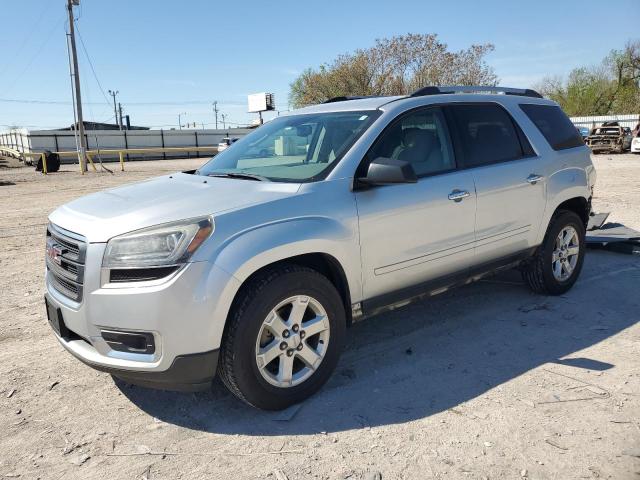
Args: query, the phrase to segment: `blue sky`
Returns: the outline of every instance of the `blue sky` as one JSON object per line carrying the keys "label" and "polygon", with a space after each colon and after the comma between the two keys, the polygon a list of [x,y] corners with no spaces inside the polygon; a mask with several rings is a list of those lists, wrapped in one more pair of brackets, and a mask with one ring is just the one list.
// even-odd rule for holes
{"label": "blue sky", "polygon": [[[134,124],[168,128],[177,126],[179,113],[186,113],[182,121],[213,126],[212,100],[232,123],[247,123],[253,118],[246,111],[246,94],[263,91],[275,92],[277,108],[286,111],[289,85],[303,69],[331,61],[337,54],[372,45],[376,38],[408,33],[435,33],[454,50],[468,47],[471,43],[494,43],[495,51],[487,58],[505,86],[530,87],[546,75],[565,75],[574,67],[597,63],[613,48],[621,49],[630,38],[640,38],[640,9],[637,0],[619,0],[604,9],[616,11],[611,20],[603,21],[603,1],[539,0],[535,2],[461,1],[452,2],[355,0],[313,2],[293,1],[272,1],[216,2],[208,0],[83,0],[76,12],[78,29],[91,61],[90,65],[80,40],[78,44],[85,119],[97,121],[113,121],[111,97],[103,95],[91,68],[91,64],[105,94],[108,89],[119,90],[119,98]],[[73,122],[65,38],[66,0],[16,0],[3,2],[3,61],[0,65],[0,130],[9,126],[52,127],[69,125]],[[54,102],[58,103],[27,103],[23,101]]]}

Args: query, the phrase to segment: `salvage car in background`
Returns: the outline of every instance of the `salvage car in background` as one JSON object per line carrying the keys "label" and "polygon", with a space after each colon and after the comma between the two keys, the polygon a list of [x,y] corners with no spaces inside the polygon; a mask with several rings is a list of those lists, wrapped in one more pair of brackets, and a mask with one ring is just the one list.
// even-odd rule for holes
{"label": "salvage car in background", "polygon": [[630,130],[620,126],[617,122],[604,122],[602,126],[592,129],[591,133],[587,138],[586,143],[594,154],[605,152],[609,152],[622,153],[631,148],[631,134]]}
{"label": "salvage car in background", "polygon": [[625,133],[625,137],[623,143],[624,152],[625,151],[632,149],[631,148],[632,141],[634,137],[632,130],[628,127],[623,127]]}

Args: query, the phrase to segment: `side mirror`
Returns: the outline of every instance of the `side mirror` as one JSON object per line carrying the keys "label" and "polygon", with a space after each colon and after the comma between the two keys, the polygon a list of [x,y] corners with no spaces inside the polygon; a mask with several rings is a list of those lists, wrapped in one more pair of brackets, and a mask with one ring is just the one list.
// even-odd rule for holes
{"label": "side mirror", "polygon": [[405,183],[417,183],[417,177],[413,168],[409,162],[382,157],[378,157],[370,163],[366,176],[358,179],[362,183],[373,186],[378,185],[389,185]]}

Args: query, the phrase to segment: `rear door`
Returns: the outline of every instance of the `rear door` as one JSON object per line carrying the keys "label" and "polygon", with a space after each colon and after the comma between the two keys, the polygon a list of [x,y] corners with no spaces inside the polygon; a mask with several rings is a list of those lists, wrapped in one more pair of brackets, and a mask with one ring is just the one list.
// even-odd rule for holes
{"label": "rear door", "polygon": [[474,225],[476,202],[472,173],[458,170],[445,118],[440,108],[432,107],[414,110],[402,115],[381,134],[360,167],[359,174],[365,173],[370,161],[378,157],[393,158],[411,163],[418,177],[417,183],[381,186],[359,190],[355,192],[358,209],[364,298],[370,299],[394,292],[388,299],[393,301],[405,298],[409,288],[439,277],[465,269],[473,263]]}
{"label": "rear door", "polygon": [[480,264],[515,254],[535,245],[540,224],[546,205],[545,179],[541,167],[541,159],[537,157],[521,130],[504,107],[496,103],[471,103],[446,106],[446,111],[454,128],[462,159],[463,168],[473,176],[477,198],[477,209],[475,221],[476,246],[475,251],[476,263]]}

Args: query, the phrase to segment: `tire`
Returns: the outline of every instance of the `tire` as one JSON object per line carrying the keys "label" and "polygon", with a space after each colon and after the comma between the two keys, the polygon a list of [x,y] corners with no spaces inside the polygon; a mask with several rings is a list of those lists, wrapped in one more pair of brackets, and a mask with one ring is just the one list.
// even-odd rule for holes
{"label": "tire", "polygon": [[[534,256],[521,267],[523,279],[535,293],[550,295],[560,295],[566,292],[571,288],[578,278],[584,262],[585,246],[585,225],[579,216],[574,211],[560,210],[555,213],[550,222],[542,244],[538,248]],[[576,233],[578,252],[575,256],[575,263],[573,263],[573,256],[567,256],[570,246],[565,249],[563,254],[565,259],[563,266],[560,258],[560,277],[554,271],[554,265],[558,264],[554,259],[554,251],[557,251],[557,239],[561,232],[571,232],[570,228]],[[572,266],[571,273],[563,279],[569,270],[567,269]]]}
{"label": "tire", "polygon": [[[346,326],[345,308],[339,293],[330,281],[315,270],[295,265],[285,265],[264,272],[244,285],[236,298],[228,319],[222,341],[218,372],[222,381],[231,392],[249,405],[266,410],[280,410],[302,401],[318,391],[330,377],[337,364],[344,342]],[[258,353],[268,350],[277,355],[260,367]],[[294,319],[294,303],[304,314],[304,318],[297,323]],[[290,322],[285,324],[288,335],[284,337],[285,332],[279,333],[283,324],[277,323],[279,319]],[[314,367],[302,360],[309,355],[317,360]],[[322,325],[312,327],[312,318],[322,319]],[[309,328],[310,335],[306,338],[304,328]],[[326,329],[319,333],[310,333],[320,328]],[[288,376],[280,371],[294,372]],[[278,351],[270,348],[278,344]],[[276,311],[280,312],[277,317],[272,314]],[[292,365],[293,369],[287,369],[286,365]],[[293,325],[300,325],[297,331]],[[317,361],[318,352],[322,358]]]}

